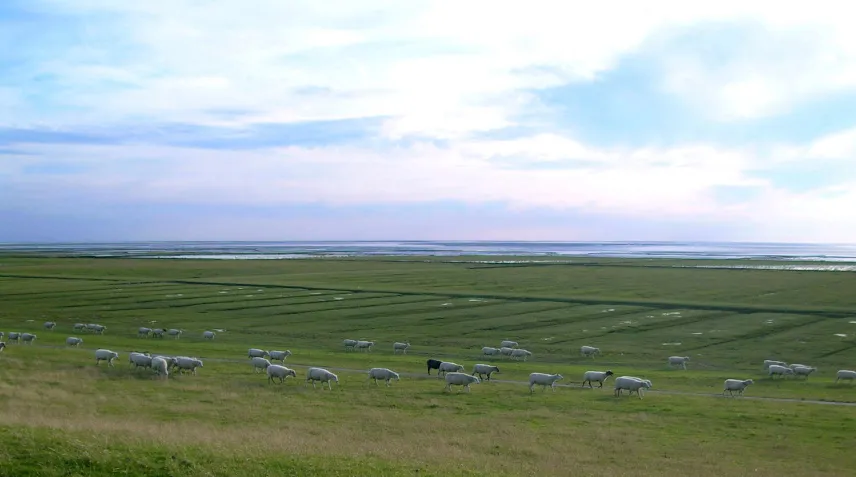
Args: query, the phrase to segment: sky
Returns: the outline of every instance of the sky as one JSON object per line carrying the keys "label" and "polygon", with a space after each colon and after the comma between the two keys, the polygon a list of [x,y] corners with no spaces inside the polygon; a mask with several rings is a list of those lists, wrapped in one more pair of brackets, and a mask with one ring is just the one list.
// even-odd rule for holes
{"label": "sky", "polygon": [[843,2],[687,1],[605,2],[577,1],[268,1],[206,0],[123,2],[108,0],[2,0],[0,14],[0,242],[157,240],[679,240],[856,243],[856,32],[850,20],[856,13]]}

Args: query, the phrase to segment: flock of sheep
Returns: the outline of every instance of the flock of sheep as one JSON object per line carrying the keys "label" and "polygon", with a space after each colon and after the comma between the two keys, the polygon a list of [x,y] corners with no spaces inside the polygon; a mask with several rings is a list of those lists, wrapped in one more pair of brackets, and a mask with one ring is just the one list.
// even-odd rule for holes
{"label": "flock of sheep", "polygon": [[[498,366],[480,363],[474,365],[472,372],[467,374],[462,365],[452,362],[428,359],[426,363],[428,375],[434,368],[445,380],[445,390],[451,391],[452,386],[462,386],[470,393],[470,384],[477,384],[485,379],[489,381],[492,374],[500,372]],[[140,367],[151,370],[161,377],[168,378],[170,371],[181,373],[187,370],[195,376],[197,368],[203,367],[203,361],[195,357],[130,352],[129,363],[136,369]],[[265,372],[270,383],[278,379],[281,384],[289,377],[297,377],[297,372],[284,366],[286,358],[292,355],[290,350],[266,350],[250,348],[247,355],[255,372]],[[818,368],[800,364],[789,364],[773,360],[764,360],[764,367],[770,377],[791,375],[807,377]],[[526,361],[533,353],[519,347],[518,342],[507,340],[501,342],[499,348],[487,347],[482,348],[482,354],[487,357],[497,356]],[[614,395],[619,396],[626,390],[642,399],[642,389],[652,389],[652,381],[634,376],[621,376],[614,379]],[[325,368],[311,367],[307,369],[305,383],[327,385],[332,391],[332,382],[338,383],[338,376]],[[529,377],[529,391],[534,392],[535,386],[550,387],[554,392],[557,381],[563,379],[563,375],[532,372]],[[392,380],[400,381],[400,374],[386,368],[373,368],[368,371],[368,379],[376,384],[381,380],[389,387]],[[167,335],[179,340],[183,330],[140,327],[138,331],[138,337],[145,338],[151,337],[162,338]],[[583,376],[582,387],[587,383],[591,389],[596,381],[601,389],[607,379],[615,374],[610,370],[604,371],[586,371]],[[735,390],[741,396],[748,385],[755,383],[751,379],[725,379],[723,395],[727,392],[732,396]],[[376,343],[372,341],[345,339],[343,345],[346,351],[361,350],[369,352]],[[96,365],[105,360],[111,368],[120,354],[108,349],[97,349],[95,353]],[[7,340],[14,343],[32,344],[38,336],[31,333],[9,332]],[[107,327],[103,325],[77,323],[72,327],[76,331],[103,334]],[[679,366],[685,370],[690,358],[685,356],[669,356],[668,361],[669,366]],[[838,370],[836,381],[856,379],[856,370]],[[592,357],[600,353],[600,349],[592,346],[581,346],[581,356]],[[407,342],[394,342],[392,352],[406,354],[411,344]],[[78,347],[84,339],[72,336],[66,339],[66,345]],[[213,340],[216,334],[207,329],[203,334],[203,339]],[[46,322],[43,327],[47,330],[55,330],[56,322]],[[0,352],[6,347],[6,342],[0,342]],[[0,341],[4,337],[4,332],[0,331]],[[274,364],[270,361],[279,361],[283,364]]]}

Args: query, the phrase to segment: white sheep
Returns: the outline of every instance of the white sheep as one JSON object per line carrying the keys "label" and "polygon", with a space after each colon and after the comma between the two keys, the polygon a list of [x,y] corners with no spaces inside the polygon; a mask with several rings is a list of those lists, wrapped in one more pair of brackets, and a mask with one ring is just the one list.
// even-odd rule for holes
{"label": "white sheep", "polygon": [[66,340],[66,345],[71,346],[79,347],[79,345],[84,342],[81,338],[75,337],[68,337]]}
{"label": "white sheep", "polygon": [[480,378],[465,373],[457,372],[450,372],[445,375],[445,380],[446,384],[445,389],[451,392],[451,386],[454,385],[464,386],[467,390],[467,392],[471,392],[470,384],[480,384]]}
{"label": "white sheep", "polygon": [[213,331],[207,330],[202,333],[203,339],[212,340],[215,338],[215,332]]}
{"label": "white sheep", "polygon": [[731,396],[733,396],[733,391],[738,391],[738,395],[743,395],[745,388],[749,385],[755,382],[751,379],[744,380],[734,379],[726,379],[724,382],[724,389],[722,393],[724,397],[726,391],[728,391]]}
{"label": "white sheep", "polygon": [[152,329],[150,328],[144,327],[140,327],[138,330],[138,337],[143,338],[148,338],[151,333],[152,333]]}
{"label": "white sheep", "polygon": [[18,343],[21,335],[21,333],[17,332],[9,332],[8,339],[8,341]]}
{"label": "white sheep", "polygon": [[159,376],[163,376],[168,379],[169,371],[168,373],[169,363],[165,358],[161,357],[153,357],[151,363],[151,369],[156,372]]}
{"label": "white sheep", "polygon": [[21,341],[26,344],[33,344],[33,341],[38,337],[34,334],[28,333],[22,333],[20,336]]}
{"label": "white sheep", "polygon": [[529,377],[529,384],[530,392],[534,392],[534,385],[542,385],[542,390],[546,390],[546,386],[550,386],[555,393],[555,383],[559,380],[563,379],[563,376],[561,374],[531,373]]}
{"label": "white sheep", "polygon": [[197,375],[196,369],[199,367],[204,367],[202,361],[197,358],[189,357],[178,357],[176,360],[176,366],[179,370],[179,372],[182,370],[190,370],[193,375]]}
{"label": "white sheep", "polygon": [[483,355],[488,356],[492,356],[499,355],[500,353],[500,349],[491,347],[483,347],[482,350]]}
{"label": "white sheep", "polygon": [[359,349],[364,349],[370,352],[372,347],[375,343],[372,341],[367,341],[359,340],[354,348]]}
{"label": "white sheep", "polygon": [[791,369],[784,366],[776,365],[770,365],[768,369],[768,373],[771,378],[777,375],[783,376],[788,375],[793,375],[795,371]]}
{"label": "white sheep", "polygon": [[796,368],[797,367],[811,367],[811,366],[803,364],[793,363],[795,364],[791,364],[785,365],[788,367],[792,369]]}
{"label": "white sheep", "polygon": [[640,399],[642,399],[641,389],[650,389],[652,385],[650,380],[644,380],[636,377],[626,376],[621,376],[623,377],[616,378],[614,396],[620,396],[622,390],[628,390],[631,395],[635,391]]}
{"label": "white sheep", "polygon": [[174,339],[179,339],[183,331],[179,329],[168,329],[167,334],[174,337]]}
{"label": "white sheep", "polygon": [[398,351],[402,351],[405,355],[407,350],[410,346],[409,342],[395,342],[393,345],[394,354],[396,354]]}
{"label": "white sheep", "polygon": [[327,383],[330,390],[332,390],[332,382],[339,383],[337,375],[323,368],[312,367],[307,370],[307,376],[304,385],[311,380],[314,389],[316,387],[315,382],[319,380],[322,384],[322,389],[325,382]]}
{"label": "white sheep", "polygon": [[803,376],[807,379],[809,375],[818,369],[814,367],[799,365],[801,366],[795,366],[791,368],[795,376]]}
{"label": "white sheep", "polygon": [[509,347],[501,347],[500,350],[500,355],[505,356],[510,356],[514,349]]}
{"label": "white sheep", "polygon": [[501,348],[506,348],[504,347],[510,348],[514,348],[518,347],[518,342],[513,341],[509,340],[503,340],[500,345]]}
{"label": "white sheep", "polygon": [[580,349],[581,355],[587,357],[594,357],[595,354],[599,354],[600,352],[599,348],[590,346],[582,346]]}
{"label": "white sheep", "polygon": [[151,368],[152,364],[153,358],[144,354],[138,353],[131,353],[129,356],[129,361],[136,369],[140,367],[147,368]]}
{"label": "white sheep", "polygon": [[354,350],[357,344],[357,340],[347,339],[343,340],[343,342],[346,351],[350,350]]}
{"label": "white sheep", "polygon": [[532,353],[530,351],[523,349],[514,349],[510,355],[511,359],[518,359],[522,358],[524,362],[525,361],[526,361],[529,356],[532,356]]}
{"label": "white sheep", "polygon": [[390,381],[394,379],[394,380],[399,381],[400,377],[398,373],[386,368],[373,368],[368,371],[368,376],[370,380],[373,380],[376,386],[379,379],[386,381],[386,386],[390,386]]}
{"label": "white sheep", "polygon": [[271,365],[270,361],[264,358],[260,357],[254,357],[251,359],[251,363],[255,372],[259,372],[258,369],[266,369]]}
{"label": "white sheep", "polygon": [[54,330],[54,329],[56,326],[56,322],[49,321],[44,323],[44,328],[47,330]]}
{"label": "white sheep", "polygon": [[782,361],[770,360],[764,360],[763,364],[764,370],[768,370],[771,365],[786,366],[788,364]]}
{"label": "white sheep", "polygon": [[76,331],[85,331],[86,329],[86,325],[82,323],[77,323],[73,325],[73,330]]}
{"label": "white sheep", "polygon": [[292,352],[289,350],[282,351],[270,350],[269,355],[271,361],[276,360],[280,360],[283,364],[287,357],[292,355]]}
{"label": "white sheep", "polygon": [[252,348],[248,350],[248,358],[261,357],[270,356],[269,352],[264,350],[253,348]]}
{"label": "white sheep", "polygon": [[499,367],[485,364],[474,364],[472,375],[478,374],[480,379],[484,379],[481,375],[486,375],[489,382],[492,373],[500,373]]}
{"label": "white sheep", "polygon": [[284,381],[288,376],[296,377],[296,372],[293,370],[281,365],[276,365],[272,364],[268,366],[266,371],[269,383],[273,383],[273,378],[279,378],[281,385]]}
{"label": "white sheep", "polygon": [[690,361],[690,357],[684,356],[683,357],[679,356],[672,356],[668,358],[668,362],[670,366],[681,366],[686,371],[686,362]]}
{"label": "white sheep", "polygon": [[103,334],[105,330],[106,332],[107,327],[103,325],[97,324],[87,324],[85,325],[87,330],[95,332],[97,334]]}
{"label": "white sheep", "polygon": [[839,370],[837,373],[837,377],[835,383],[838,383],[839,380],[847,380],[852,382],[856,377],[856,371],[850,370]]}
{"label": "white sheep", "polygon": [[108,362],[108,366],[113,367],[113,361],[119,357],[119,354],[110,350],[106,349],[99,349],[95,351],[96,365],[103,360]]}
{"label": "white sheep", "polygon": [[449,372],[461,372],[464,370],[464,366],[451,362],[446,362],[444,361],[440,363],[438,370],[438,375],[444,375]]}
{"label": "white sheep", "polygon": [[155,338],[163,338],[163,337],[166,332],[167,331],[161,328],[156,328],[152,330],[152,337]]}
{"label": "white sheep", "polygon": [[589,371],[585,372],[583,377],[582,388],[585,384],[588,381],[590,388],[593,388],[592,382],[599,382],[599,388],[602,388],[604,383],[608,377],[614,374],[610,369],[606,371]]}

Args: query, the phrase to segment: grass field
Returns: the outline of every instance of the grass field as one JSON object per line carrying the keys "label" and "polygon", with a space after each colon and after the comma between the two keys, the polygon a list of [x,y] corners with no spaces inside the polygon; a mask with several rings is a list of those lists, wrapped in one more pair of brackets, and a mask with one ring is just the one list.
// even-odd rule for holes
{"label": "grass field", "polygon": [[[589,260],[560,264],[495,264],[433,259],[403,261],[394,259],[249,261],[0,257],[0,330],[38,333],[34,346],[10,344],[0,357],[0,475],[485,475],[503,471],[508,475],[850,475],[856,459],[850,451],[856,429],[856,406],[713,397],[726,378],[754,378],[748,396],[856,403],[856,384],[833,384],[837,369],[856,369],[856,273],[686,268],[701,261]],[[443,393],[443,382],[425,375],[424,359],[434,357],[471,365],[488,360],[480,356],[482,346],[498,346],[501,339],[513,339],[535,354],[526,364],[498,359],[500,381],[475,385],[471,393]],[[172,376],[166,381],[126,368],[130,349],[199,356],[206,362],[198,376]],[[614,398],[611,389],[579,389],[581,374],[591,368],[651,378],[655,388],[642,399]],[[298,371],[298,380],[271,386],[246,363],[248,347],[292,350],[288,363]],[[779,359],[819,367],[808,380],[769,380],[760,369],[763,359]],[[301,379],[308,365],[336,368],[342,382],[331,391],[304,386]],[[534,371],[563,373],[565,387],[532,395],[521,383]],[[391,388],[367,386],[363,370],[379,365],[404,373]],[[82,334],[82,349],[63,348],[75,322],[106,324],[104,336]],[[181,340],[136,339],[138,326],[184,328]],[[95,368],[92,350],[103,346],[121,352],[115,369]],[[340,345],[343,338],[375,340],[372,353],[346,353]],[[665,363],[668,355],[690,355],[689,371],[669,369]],[[581,344],[601,347],[602,355],[592,360],[578,355]],[[392,341],[409,341],[412,347],[406,356],[392,354]],[[223,329],[212,343],[200,339],[205,329]],[[40,329],[47,319],[59,323],[55,332]]]}

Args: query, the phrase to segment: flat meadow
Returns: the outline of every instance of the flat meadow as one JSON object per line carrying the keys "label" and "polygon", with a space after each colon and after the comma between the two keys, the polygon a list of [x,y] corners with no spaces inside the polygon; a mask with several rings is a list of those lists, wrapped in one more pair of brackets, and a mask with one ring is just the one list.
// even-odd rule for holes
{"label": "flat meadow", "polygon": [[[0,330],[37,333],[34,345],[9,344],[0,356],[0,476],[132,475],[217,476],[248,475],[520,475],[849,475],[856,464],[856,383],[834,383],[837,369],[856,369],[856,272],[699,268],[695,266],[726,263],[689,260],[572,259],[563,263],[530,262],[520,257],[399,258],[268,260],[215,260],[76,258],[0,255]],[[492,381],[472,386],[472,392],[444,392],[444,382],[426,373],[425,360],[431,357],[463,364],[494,363],[502,370]],[[166,380],[128,366],[129,350],[200,357],[205,363],[196,376],[171,374]],[[611,380],[601,389],[580,388],[582,373],[591,369],[645,377],[654,383],[643,399],[613,396]],[[299,376],[271,385],[264,374],[253,372],[246,355],[249,347],[293,351],[286,362]],[[761,369],[764,358],[809,364],[819,369],[807,379],[769,379]],[[534,354],[527,362],[483,357],[482,346],[498,346],[502,339],[512,339]],[[303,383],[306,366],[326,366],[340,376],[332,391]],[[556,392],[527,389],[530,372],[562,373]],[[386,366],[402,374],[390,387],[368,384],[366,369]],[[140,339],[136,332],[140,326],[183,329],[181,339]],[[744,398],[721,397],[723,379],[754,379]],[[121,353],[115,367],[95,366],[93,350],[104,347]],[[346,352],[341,345],[344,338],[375,340],[372,352]],[[106,324],[104,335],[72,332],[73,323]],[[689,356],[688,370],[670,369],[666,361],[672,355]],[[580,356],[580,345],[599,346],[601,354],[592,359]],[[406,355],[392,353],[395,340],[412,344]],[[67,336],[84,338],[79,350],[63,345]],[[203,330],[220,330],[213,341],[202,340]],[[44,321],[58,322],[55,331],[43,330]]]}

